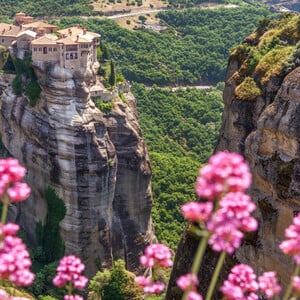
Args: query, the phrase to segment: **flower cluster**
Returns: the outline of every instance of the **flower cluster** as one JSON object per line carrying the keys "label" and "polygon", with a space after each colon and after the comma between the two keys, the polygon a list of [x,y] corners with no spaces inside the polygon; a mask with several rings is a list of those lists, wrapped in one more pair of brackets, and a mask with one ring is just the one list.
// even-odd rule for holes
{"label": "flower cluster", "polygon": [[233,267],[227,279],[220,288],[222,292],[225,300],[233,300],[237,299],[246,300],[254,300],[259,299],[256,292],[260,289],[266,298],[269,299],[279,294],[282,288],[278,285],[275,272],[266,272],[261,275],[257,280],[256,275],[251,267],[245,264],[240,264]]}
{"label": "flower cluster", "polygon": [[165,284],[162,282],[158,281],[154,281],[152,277],[150,276],[147,277],[143,276],[137,276],[135,279],[135,283],[136,283],[143,288],[144,292],[148,294],[158,294],[162,293],[165,288]]}
{"label": "flower cluster", "polygon": [[57,268],[57,275],[54,277],[53,282],[54,285],[61,288],[62,287],[66,286],[68,284],[72,284],[72,286],[78,289],[84,288],[87,284],[88,280],[85,276],[81,275],[85,268],[84,264],[83,264],[79,258],[73,255],[69,255],[62,258]]}
{"label": "flower cluster", "polygon": [[150,294],[160,294],[165,288],[165,283],[155,280],[155,273],[158,268],[167,268],[173,265],[171,258],[172,255],[170,249],[166,245],[162,244],[152,244],[147,246],[145,250],[145,254],[140,257],[140,261],[143,266],[147,268],[152,276],[138,276],[135,278],[135,282],[142,287],[145,293]]}
{"label": "flower cluster", "polygon": [[297,265],[300,265],[300,213],[298,213],[298,215],[294,217],[293,222],[285,231],[285,236],[287,239],[282,242],[279,247],[285,254],[292,255]]}
{"label": "flower cluster", "polygon": [[30,194],[31,190],[29,186],[26,183],[20,182],[24,177],[26,173],[26,169],[22,166],[19,163],[16,159],[12,158],[6,159],[0,159],[0,196],[3,197],[7,191],[7,193],[12,203],[13,202],[19,202],[24,200],[28,198]]}
{"label": "flower cluster", "polygon": [[230,153],[225,151],[223,152],[219,152],[214,155],[210,157],[209,162],[207,165],[200,169],[199,174],[201,175],[197,178],[195,188],[197,196],[205,198],[212,201],[217,198],[224,193],[231,192],[244,192],[250,186],[252,177],[248,166],[243,157],[236,153]]}
{"label": "flower cluster", "polygon": [[251,217],[251,213],[255,210],[256,207],[249,196],[241,192],[232,193],[232,192],[227,194],[221,199],[219,204],[220,208],[214,214],[207,224],[207,229],[211,232],[211,236],[209,242],[213,250],[218,252],[225,251],[229,254],[231,254],[239,247],[244,236],[243,232],[255,231],[257,228],[257,222],[255,218]]}
{"label": "flower cluster", "polygon": [[153,267],[156,265],[163,267],[171,267],[173,264],[171,257],[172,255],[170,250],[166,245],[162,244],[152,244],[148,246],[147,246],[145,250],[145,255],[141,256],[140,259],[141,264],[146,267]]}
{"label": "flower cluster", "polygon": [[276,272],[272,271],[270,272],[266,272],[259,276],[258,281],[259,287],[260,289],[268,299],[274,297],[274,296],[279,294],[281,290],[281,286],[277,283]]}
{"label": "flower cluster", "polygon": [[201,228],[203,224],[210,234],[209,243],[214,251],[220,252],[224,251],[231,255],[240,245],[245,232],[255,231],[258,225],[256,219],[250,215],[255,210],[256,206],[248,195],[243,193],[251,185],[251,175],[248,165],[240,155],[236,153],[219,152],[210,158],[209,163],[198,171],[201,176],[197,178],[196,187],[196,192],[199,196],[208,200],[207,202],[191,202],[183,205],[181,208],[184,217],[193,222],[198,222]]}
{"label": "flower cluster", "polygon": [[6,224],[0,224],[0,236],[1,240],[0,257],[0,280],[8,280],[19,286],[28,286],[33,282],[34,278],[34,274],[30,271],[31,263],[30,257],[28,252],[26,246],[20,238],[15,236],[19,229],[18,225],[10,223]]}
{"label": "flower cluster", "polygon": [[178,287],[183,291],[187,291],[188,289],[187,300],[201,300],[203,299],[201,295],[198,292],[197,294],[196,288],[199,283],[197,276],[194,274],[187,274],[179,277],[176,282]]}

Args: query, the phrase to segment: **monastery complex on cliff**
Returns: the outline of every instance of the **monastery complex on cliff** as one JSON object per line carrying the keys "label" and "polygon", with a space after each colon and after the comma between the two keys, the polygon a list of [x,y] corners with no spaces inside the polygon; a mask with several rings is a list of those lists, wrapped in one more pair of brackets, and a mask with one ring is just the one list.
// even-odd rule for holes
{"label": "monastery complex on cliff", "polygon": [[91,65],[97,61],[97,53],[96,48],[100,42],[100,35],[96,33],[88,31],[80,25],[58,31],[56,26],[39,21],[33,23],[33,18],[22,13],[17,13],[13,24],[0,23],[0,45],[7,47],[19,58],[23,59],[27,57],[31,54],[33,63],[44,62],[58,62],[61,68],[74,69]]}

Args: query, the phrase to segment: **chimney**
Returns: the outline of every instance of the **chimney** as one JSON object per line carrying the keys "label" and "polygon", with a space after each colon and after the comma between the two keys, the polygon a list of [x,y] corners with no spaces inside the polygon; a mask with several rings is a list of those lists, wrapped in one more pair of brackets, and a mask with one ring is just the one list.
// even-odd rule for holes
{"label": "chimney", "polygon": [[72,35],[72,31],[69,27],[68,32],[70,36]]}
{"label": "chimney", "polygon": [[78,34],[76,37],[76,42],[78,42],[79,36]]}
{"label": "chimney", "polygon": [[13,29],[12,28],[11,24],[9,27],[9,30]]}
{"label": "chimney", "polygon": [[87,28],[84,28],[83,30],[83,34],[84,36],[87,32]]}
{"label": "chimney", "polygon": [[82,28],[81,24],[77,24],[77,29],[81,29]]}
{"label": "chimney", "polygon": [[5,32],[5,27],[2,31],[2,34],[6,33]]}

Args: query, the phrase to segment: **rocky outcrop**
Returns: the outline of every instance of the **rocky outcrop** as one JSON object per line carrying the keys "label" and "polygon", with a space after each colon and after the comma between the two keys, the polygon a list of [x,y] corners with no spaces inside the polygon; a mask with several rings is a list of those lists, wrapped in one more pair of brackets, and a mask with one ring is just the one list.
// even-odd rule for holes
{"label": "rocky outcrop", "polygon": [[[242,245],[231,258],[226,259],[226,267],[227,271],[235,263],[247,263],[253,266],[257,274],[271,270],[277,271],[281,284],[286,287],[290,279],[290,275],[294,268],[292,259],[283,254],[278,247],[280,243],[284,238],[284,229],[291,224],[293,216],[300,211],[300,187],[299,182],[300,158],[300,121],[299,117],[300,107],[300,67],[294,64],[289,64],[293,68],[288,68],[282,63],[280,72],[270,72],[267,79],[261,80],[259,61],[255,70],[251,72],[248,64],[251,59],[251,54],[258,49],[259,39],[254,40],[253,36],[248,38],[248,44],[241,46],[244,52],[244,58],[239,51],[233,51],[229,61],[223,99],[225,105],[222,120],[222,125],[216,151],[223,150],[235,151],[244,155],[250,165],[253,176],[253,182],[249,192],[257,205],[256,216],[259,222],[259,228],[257,232],[246,237]],[[178,250],[166,299],[180,299],[175,281],[178,276],[187,273],[198,242],[189,232],[185,232]],[[237,88],[246,77],[252,77],[261,91],[254,98],[250,95],[242,100],[237,96]],[[212,272],[214,268],[216,255],[207,252],[204,267],[204,272],[198,275],[202,285],[201,290],[204,294]],[[215,295],[215,299],[220,299],[220,295]]]}
{"label": "rocky outcrop", "polygon": [[150,185],[151,170],[146,146],[142,138],[135,107],[135,100],[130,93],[126,94],[128,104],[116,99],[112,111],[106,115],[96,108],[90,98],[89,86],[94,79],[96,67],[88,69],[67,70],[55,65],[41,63],[34,66],[42,91],[41,96],[34,108],[30,107],[28,99],[24,96],[15,96],[10,81],[0,80],[2,91],[0,106],[0,130],[3,143],[10,153],[21,161],[28,168],[27,181],[32,188],[32,195],[27,201],[11,209],[10,217],[19,223],[26,232],[31,242],[35,243],[35,230],[37,222],[44,222],[47,214],[47,205],[44,199],[44,192],[47,187],[53,187],[66,206],[67,212],[60,224],[60,231],[65,244],[65,252],[79,255],[87,265],[87,274],[92,275],[96,270],[96,263],[101,262],[102,266],[110,266],[114,254],[125,258],[129,269],[135,269],[138,262],[137,254],[154,238],[150,215],[152,200]]}

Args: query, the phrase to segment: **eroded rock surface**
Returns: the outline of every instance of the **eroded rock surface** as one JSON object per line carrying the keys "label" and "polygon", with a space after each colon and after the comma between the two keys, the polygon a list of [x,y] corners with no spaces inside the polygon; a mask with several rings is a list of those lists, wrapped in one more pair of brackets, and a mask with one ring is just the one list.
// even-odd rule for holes
{"label": "eroded rock surface", "polygon": [[[284,238],[284,229],[291,224],[293,216],[300,211],[300,163],[299,159],[300,133],[300,67],[295,68],[285,76],[272,76],[260,86],[262,92],[255,100],[243,101],[236,99],[235,88],[239,83],[234,79],[234,75],[241,67],[242,62],[238,57],[230,56],[223,98],[225,104],[222,125],[216,151],[223,150],[236,151],[245,156],[250,165],[253,176],[253,182],[249,192],[257,205],[256,216],[259,222],[259,228],[257,232],[246,237],[241,247],[235,252],[234,256],[226,260],[227,271],[234,263],[247,263],[253,266],[258,275],[265,271],[276,270],[280,281],[283,286],[287,286],[294,268],[292,259],[282,253],[278,247],[280,243]],[[179,246],[166,299],[181,299],[181,294],[176,285],[175,280],[179,276],[188,272],[199,240],[185,232]],[[210,277],[214,268],[216,255],[208,252],[204,264],[204,270],[199,276],[201,285],[200,290],[204,293],[210,281]],[[215,295],[213,299],[220,299],[221,295]]]}
{"label": "eroded rock surface", "polygon": [[17,97],[13,92],[10,79],[1,80],[2,90],[0,116],[0,129],[2,141],[10,153],[21,161],[28,169],[27,181],[32,188],[32,197],[10,211],[11,218],[20,223],[27,233],[31,242],[35,244],[35,230],[37,222],[44,222],[47,214],[47,205],[44,199],[44,192],[47,187],[53,187],[67,207],[66,217],[60,223],[61,234],[65,243],[65,252],[79,255],[87,265],[87,274],[92,275],[96,270],[96,264],[100,261],[103,266],[110,266],[113,255],[125,257],[128,268],[132,270],[138,265],[138,254],[154,238],[150,214],[152,202],[150,187],[151,172],[147,149],[142,139],[134,104],[135,100],[130,93],[126,94],[129,105],[117,99],[110,114],[105,115],[96,108],[90,97],[88,86],[94,78],[95,69],[81,70],[65,70],[56,65],[39,64],[34,67],[42,89],[41,98],[34,107],[30,107],[27,98],[23,96]]}

